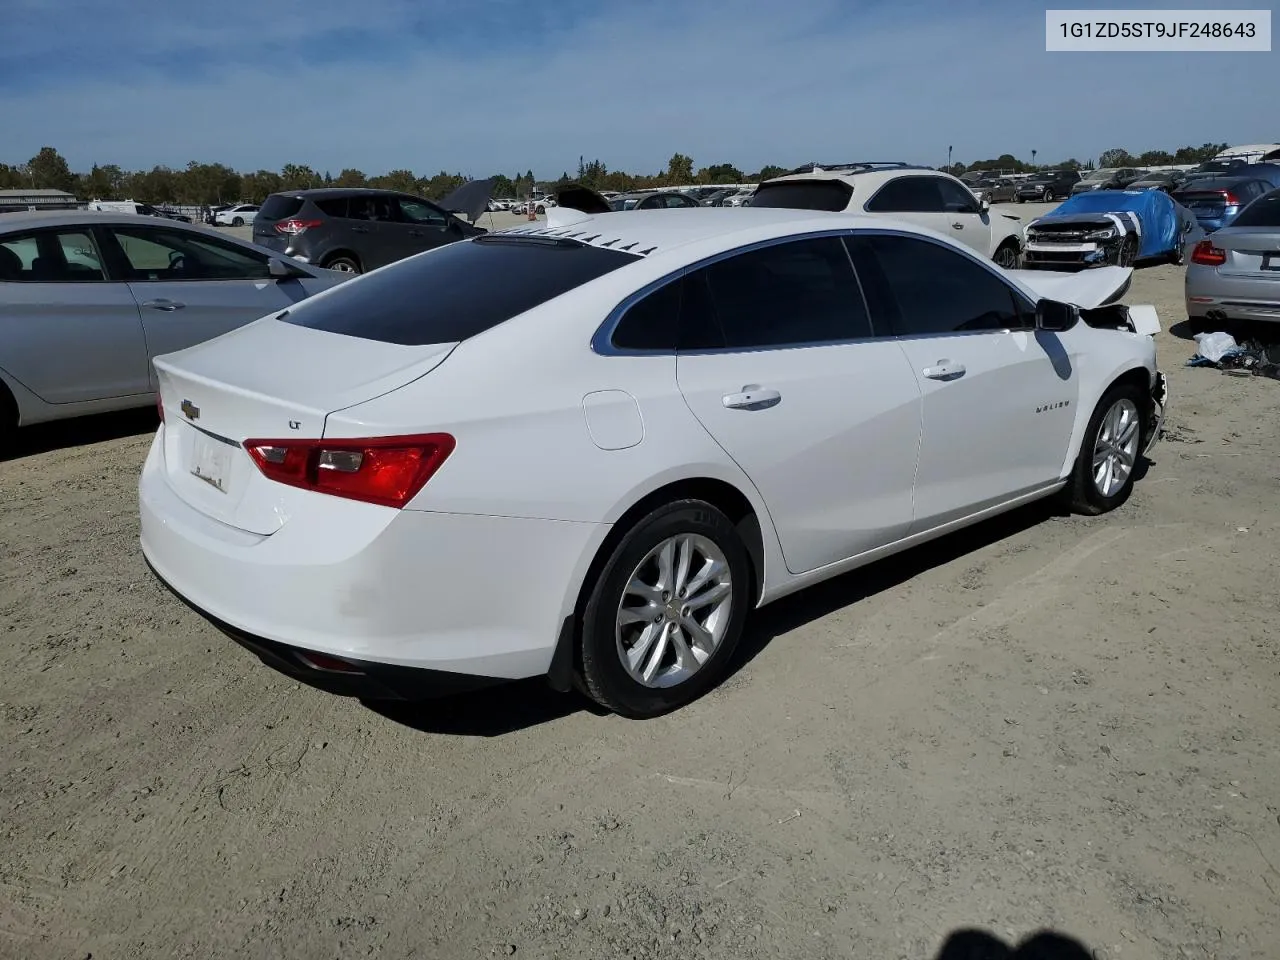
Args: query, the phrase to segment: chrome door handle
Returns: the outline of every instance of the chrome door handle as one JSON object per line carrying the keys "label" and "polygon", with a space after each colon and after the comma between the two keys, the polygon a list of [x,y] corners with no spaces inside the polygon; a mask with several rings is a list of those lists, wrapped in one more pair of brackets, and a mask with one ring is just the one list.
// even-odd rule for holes
{"label": "chrome door handle", "polygon": [[781,393],[775,390],[761,388],[759,385],[751,384],[744,386],[740,392],[727,394],[722,397],[722,402],[725,407],[731,409],[743,409],[750,410],[765,409],[779,403],[781,399]]}
{"label": "chrome door handle", "polygon": [[369,228],[363,227],[357,227],[351,227],[353,233],[367,233]]}
{"label": "chrome door handle", "polygon": [[952,224],[953,228],[958,229],[964,229],[964,224],[960,222],[956,222]]}
{"label": "chrome door handle", "polygon": [[926,367],[922,372],[926,378],[938,380],[948,380],[957,378],[965,374],[966,370],[964,364],[954,363],[946,359],[938,361],[934,366]]}
{"label": "chrome door handle", "polygon": [[166,312],[171,312],[185,307],[184,303],[162,298],[145,301],[142,306]]}

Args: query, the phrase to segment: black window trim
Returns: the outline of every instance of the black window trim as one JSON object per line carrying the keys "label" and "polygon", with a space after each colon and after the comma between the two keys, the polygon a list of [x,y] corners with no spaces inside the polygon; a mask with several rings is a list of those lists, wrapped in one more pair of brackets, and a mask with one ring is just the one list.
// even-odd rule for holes
{"label": "black window trim", "polygon": [[660,356],[665,357],[753,353],[766,351],[789,350],[893,340],[901,341],[1027,332],[1033,332],[1033,327],[1025,327],[964,331],[944,331],[928,334],[899,335],[891,331],[878,333],[862,278],[846,242],[845,250],[857,281],[872,332],[871,336],[835,340],[746,347],[727,347],[681,350],[670,348],[648,349],[618,347],[613,344],[614,333],[631,307],[660,288],[699,270],[735,256],[788,242],[829,237],[841,239],[881,236],[903,237],[933,244],[967,259],[985,269],[1008,288],[1020,308],[1024,305],[1033,312],[1038,300],[1000,274],[998,267],[968,250],[912,231],[887,228],[845,228],[815,231],[767,239],[718,253],[686,265],[646,284],[626,297],[612,309],[590,339],[589,346],[595,354],[606,357]]}
{"label": "black window trim", "polygon": [[[143,284],[162,283],[266,282],[274,279],[269,274],[269,267],[271,259],[291,259],[282,256],[273,257],[271,251],[216,234],[212,235],[196,230],[186,230],[166,224],[155,225],[116,222],[93,225],[95,229],[101,231],[100,247],[103,251],[105,259],[112,262],[112,273],[118,274],[122,282]],[[268,268],[267,276],[251,278],[199,277],[153,279],[133,276],[136,272],[116,234],[117,229],[174,233],[207,243],[214,247],[225,246],[247,257],[262,257],[264,266]],[[110,246],[110,253],[106,251],[105,246]]]}

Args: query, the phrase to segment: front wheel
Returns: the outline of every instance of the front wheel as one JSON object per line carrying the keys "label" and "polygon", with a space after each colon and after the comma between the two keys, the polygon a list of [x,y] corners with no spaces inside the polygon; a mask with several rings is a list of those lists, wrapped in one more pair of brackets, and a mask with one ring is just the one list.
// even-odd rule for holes
{"label": "front wheel", "polygon": [[1019,255],[1018,247],[1016,243],[1012,241],[1005,241],[996,252],[993,258],[994,262],[999,266],[1005,269],[1016,269],[1018,265]]}
{"label": "front wheel", "polygon": [[1134,483],[1134,472],[1143,444],[1143,395],[1133,384],[1121,384],[1111,388],[1100,401],[1087,427],[1071,480],[1066,489],[1068,504],[1073,511],[1087,515],[1097,515],[1116,509],[1130,497]]}
{"label": "front wheel", "polygon": [[1052,190],[1046,190],[1043,197],[1044,202],[1054,202],[1055,196]]}
{"label": "front wheel", "polygon": [[1128,235],[1122,242],[1117,254],[1117,265],[1123,267],[1129,267],[1133,265],[1137,252],[1137,242],[1135,237]]}
{"label": "front wheel", "polygon": [[582,685],[592,700],[623,716],[640,719],[658,716],[695,700],[722,677],[740,638],[751,599],[752,568],[744,543],[729,519],[713,505],[699,500],[681,500],[658,508],[636,523],[616,546],[600,573],[583,612],[580,672]]}

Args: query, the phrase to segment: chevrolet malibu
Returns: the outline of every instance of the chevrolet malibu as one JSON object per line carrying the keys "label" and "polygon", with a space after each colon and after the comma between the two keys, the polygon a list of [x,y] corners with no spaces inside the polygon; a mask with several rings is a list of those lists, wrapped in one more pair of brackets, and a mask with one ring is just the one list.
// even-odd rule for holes
{"label": "chevrolet malibu", "polygon": [[588,214],[557,207],[549,222],[476,237],[402,260],[195,348],[156,359],[164,416],[140,477],[141,547],[154,572],[196,610],[274,667],[322,688],[366,698],[415,697],[542,675],[558,690],[578,688],[619,715],[647,718],[687,704],[724,676],[752,610],[789,593],[1036,499],[1058,496],[1077,511],[1098,515],[1126,502],[1139,458],[1160,433],[1166,392],[1151,334],[1160,328],[1153,309],[1118,305],[1131,271],[1113,266],[1079,275],[1008,272],[937,232],[891,220],[780,209],[697,209]]}

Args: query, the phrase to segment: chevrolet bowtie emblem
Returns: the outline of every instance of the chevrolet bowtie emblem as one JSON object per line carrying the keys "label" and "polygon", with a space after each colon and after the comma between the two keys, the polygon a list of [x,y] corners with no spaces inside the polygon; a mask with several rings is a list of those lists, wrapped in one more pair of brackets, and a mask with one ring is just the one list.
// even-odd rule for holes
{"label": "chevrolet bowtie emblem", "polygon": [[200,415],[200,409],[196,406],[188,399],[184,399],[181,404],[180,409],[185,416],[192,420],[198,419]]}

